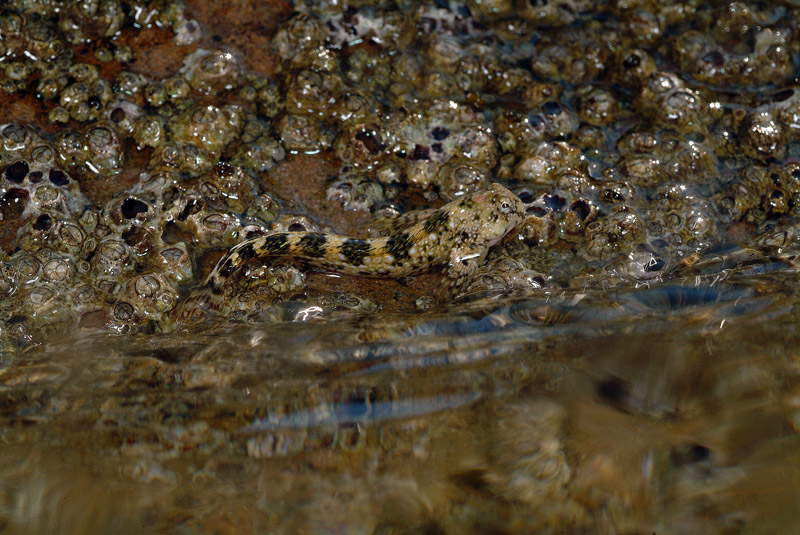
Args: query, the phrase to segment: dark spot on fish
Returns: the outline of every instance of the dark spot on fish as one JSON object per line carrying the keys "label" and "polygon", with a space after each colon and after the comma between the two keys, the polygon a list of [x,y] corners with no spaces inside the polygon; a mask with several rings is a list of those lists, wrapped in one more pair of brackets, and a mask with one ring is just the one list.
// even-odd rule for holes
{"label": "dark spot on fish", "polygon": [[396,259],[400,259],[408,257],[408,251],[412,245],[412,241],[408,233],[404,231],[404,233],[393,235],[387,240],[386,249],[387,253],[391,254]]}
{"label": "dark spot on fish", "polygon": [[450,215],[444,210],[439,210],[430,216],[425,222],[423,226],[423,230],[429,234],[434,233],[438,229],[444,225],[445,225]]}
{"label": "dark spot on fish", "polygon": [[261,248],[269,254],[278,254],[287,250],[288,248],[288,240],[286,235],[281,233],[269,235],[263,238]]}
{"label": "dark spot on fish", "polygon": [[232,257],[227,257],[221,265],[219,270],[220,275],[227,278],[227,277],[231,276],[235,269],[234,261],[232,261]]}
{"label": "dark spot on fish", "polygon": [[371,248],[370,244],[366,240],[350,239],[341,244],[341,252],[350,264],[354,265],[358,265],[362,264],[365,257],[369,255]]}
{"label": "dark spot on fish", "polygon": [[248,243],[237,250],[237,252],[242,261],[245,262],[255,257],[257,253],[253,247],[252,243]]}
{"label": "dark spot on fish", "polygon": [[300,238],[299,245],[302,249],[304,254],[311,257],[322,257],[325,253],[325,247],[327,243],[327,239],[324,234],[314,233],[309,233]]}
{"label": "dark spot on fish", "polygon": [[213,283],[213,280],[211,290],[212,294],[217,295],[221,295],[223,292],[223,288],[220,286]]}

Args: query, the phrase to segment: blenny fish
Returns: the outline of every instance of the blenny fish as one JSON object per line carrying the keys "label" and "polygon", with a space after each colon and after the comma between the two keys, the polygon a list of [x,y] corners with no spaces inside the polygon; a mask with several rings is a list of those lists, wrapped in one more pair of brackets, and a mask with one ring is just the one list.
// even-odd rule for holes
{"label": "blenny fish", "polygon": [[218,311],[224,303],[224,285],[245,264],[252,261],[279,258],[289,261],[302,261],[315,268],[339,273],[375,277],[403,277],[442,268],[448,280],[448,288],[457,289],[475,272],[484,259],[490,247],[497,243],[512,229],[521,223],[525,214],[525,207],[519,198],[500,184],[494,183],[486,188],[450,202],[410,225],[399,225],[389,236],[363,239],[318,232],[278,232],[252,238],[233,246],[219,261],[199,290],[193,293],[173,311],[173,318],[178,321],[206,316],[208,312]]}

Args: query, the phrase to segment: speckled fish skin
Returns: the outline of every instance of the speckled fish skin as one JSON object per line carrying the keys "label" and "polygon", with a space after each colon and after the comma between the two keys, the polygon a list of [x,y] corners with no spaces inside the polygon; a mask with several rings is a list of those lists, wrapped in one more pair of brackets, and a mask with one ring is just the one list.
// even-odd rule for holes
{"label": "speckled fish skin", "polygon": [[[525,210],[522,201],[502,185],[494,183],[486,188],[448,203],[412,226],[398,230],[387,237],[362,239],[327,233],[307,232],[280,232],[249,239],[231,248],[220,260],[204,283],[205,302],[203,308],[217,310],[221,307],[224,284],[246,263],[255,259],[284,258],[288,260],[301,260],[312,266],[340,273],[376,277],[400,277],[422,273],[443,267],[450,280],[448,286],[457,286],[476,269],[490,247],[498,242],[512,229],[523,221]],[[189,296],[183,307],[191,316],[190,300],[199,301],[203,295]]]}

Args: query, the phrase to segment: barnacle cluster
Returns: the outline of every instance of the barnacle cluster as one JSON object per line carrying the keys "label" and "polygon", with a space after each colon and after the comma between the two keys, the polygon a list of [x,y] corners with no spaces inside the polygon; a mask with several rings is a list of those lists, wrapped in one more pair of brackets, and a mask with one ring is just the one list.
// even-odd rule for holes
{"label": "barnacle cluster", "polygon": [[[49,125],[10,121],[0,126],[0,213],[7,231],[3,257],[0,311],[8,332],[56,323],[126,332],[152,331],[198,279],[199,263],[208,253],[271,230],[319,229],[320,221],[290,211],[263,178],[294,155],[324,153],[339,165],[318,196],[347,212],[399,215],[403,210],[432,207],[501,180],[521,197],[529,212],[521,228],[492,251],[472,290],[521,285],[531,292],[554,286],[614,285],[679,273],[684,260],[734,236],[765,241],[780,228],[793,237],[800,197],[797,163],[800,93],[792,84],[800,42],[795,24],[799,8],[791,2],[765,4],[644,1],[595,5],[578,1],[523,2],[510,0],[384,4],[298,2],[270,37],[275,70],[265,73],[251,71],[240,51],[218,44],[188,17],[180,0],[65,2],[12,0],[0,13],[0,90],[8,99],[31,93],[40,101]],[[296,266],[267,266],[248,271],[250,278],[229,291],[227,318],[260,314],[282,296],[314,302],[336,299],[304,296],[304,272]],[[152,26],[174,34],[177,48],[185,46],[181,67],[161,77],[131,65],[137,51],[125,37]],[[369,296],[354,296],[359,305],[353,310],[373,310]],[[723,85],[748,91],[718,93]]]}

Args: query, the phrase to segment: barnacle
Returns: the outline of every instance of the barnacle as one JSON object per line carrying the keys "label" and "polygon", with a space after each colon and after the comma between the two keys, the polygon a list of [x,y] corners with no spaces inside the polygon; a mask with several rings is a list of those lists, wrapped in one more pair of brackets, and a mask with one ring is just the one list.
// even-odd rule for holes
{"label": "barnacle", "polygon": [[[0,14],[0,52],[7,58],[0,73],[0,88],[8,92],[33,91],[53,124],[47,132],[22,121],[0,125],[0,217],[16,232],[1,289],[10,297],[3,310],[21,310],[31,325],[59,316],[66,302],[57,294],[68,281],[83,323],[131,333],[161,321],[178,299],[177,289],[196,283],[213,251],[270,231],[327,230],[314,215],[302,214],[278,184],[303,154],[333,163],[319,181],[332,214],[353,211],[400,214],[424,200],[434,203],[461,198],[498,179],[516,187],[528,211],[518,233],[487,260],[482,289],[504,284],[533,291],[545,284],[570,284],[572,274],[604,284],[616,275],[641,279],[647,254],[675,267],[680,257],[709,250],[732,225],[753,225],[765,237],[791,225],[800,200],[791,144],[800,137],[800,97],[793,86],[721,98],[712,87],[788,83],[797,38],[781,7],[640,1],[595,5],[582,1],[518,2],[504,1],[373,6],[368,3],[302,5],[278,25],[268,46],[276,61],[270,73],[249,72],[247,58],[233,47],[207,38],[201,25],[186,18],[178,1],[108,1],[59,6],[57,2],[15,2]],[[294,288],[303,270],[283,271],[269,265],[271,282],[261,289],[256,279],[231,287],[229,316],[282,316],[272,304]],[[133,64],[135,44],[125,32],[171,27],[178,43],[198,43],[168,72],[149,72]],[[681,70],[664,70],[657,58],[671,59]],[[690,30],[670,38],[670,29],[691,22]],[[533,274],[514,279],[502,270]]]}

